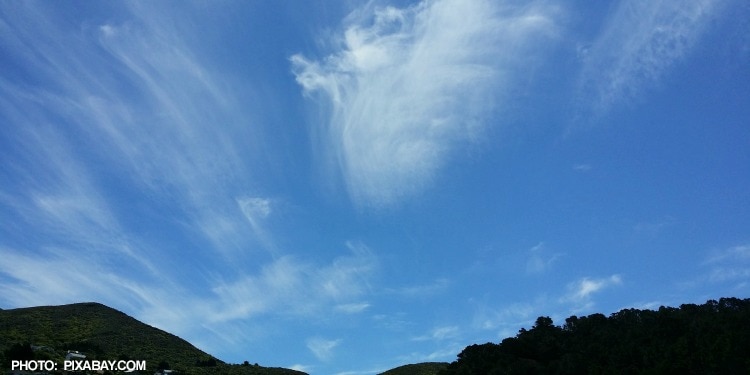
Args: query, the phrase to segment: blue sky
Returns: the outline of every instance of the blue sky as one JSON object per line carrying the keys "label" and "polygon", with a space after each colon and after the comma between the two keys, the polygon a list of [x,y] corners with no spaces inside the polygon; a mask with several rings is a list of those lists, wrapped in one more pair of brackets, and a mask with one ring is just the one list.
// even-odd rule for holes
{"label": "blue sky", "polygon": [[354,1],[90,2],[0,2],[0,308],[99,301],[186,339],[224,361],[296,368],[314,374],[373,374],[408,362],[451,361],[468,344],[502,340],[545,314],[559,323],[567,316],[750,296],[750,6],[741,0],[635,1],[619,2],[442,0],[418,2]]}

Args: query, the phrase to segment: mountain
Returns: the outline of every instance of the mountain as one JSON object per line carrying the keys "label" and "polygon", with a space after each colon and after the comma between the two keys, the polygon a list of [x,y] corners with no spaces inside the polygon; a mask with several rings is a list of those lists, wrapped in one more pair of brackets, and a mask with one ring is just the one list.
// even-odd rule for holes
{"label": "mountain", "polygon": [[45,359],[62,360],[69,349],[83,352],[89,359],[112,360],[123,359],[146,360],[148,372],[152,373],[159,367],[166,367],[176,370],[181,374],[209,374],[219,372],[225,374],[305,374],[298,371],[276,368],[266,368],[255,365],[229,365],[200,350],[188,342],[174,335],[143,323],[117,310],[101,304],[89,302],[58,306],[46,306],[0,310],[0,349],[3,359],[0,365],[3,369],[9,369],[9,360],[33,347],[33,359]]}
{"label": "mountain", "polygon": [[387,371],[378,375],[437,375],[441,371],[447,368],[448,363],[444,362],[424,362],[426,363],[411,364],[398,367]]}

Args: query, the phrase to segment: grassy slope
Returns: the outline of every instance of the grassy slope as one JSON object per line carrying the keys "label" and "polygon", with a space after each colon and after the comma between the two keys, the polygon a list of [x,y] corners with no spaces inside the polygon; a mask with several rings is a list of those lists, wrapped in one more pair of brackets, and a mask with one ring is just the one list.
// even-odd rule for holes
{"label": "grassy slope", "polygon": [[187,373],[221,373],[252,374],[302,374],[291,370],[281,369],[269,369],[252,366],[231,366],[220,363],[215,367],[195,367],[197,360],[208,360],[211,356],[195,347],[188,342],[176,336],[143,323],[121,312],[98,303],[79,303],[69,305],[36,307],[4,310],[0,310],[0,350],[4,351],[12,345],[18,343],[27,343],[52,348],[52,359],[61,359],[67,350],[78,350],[85,353],[89,359],[100,359],[113,360],[125,356],[131,359],[147,360],[148,370],[152,372],[161,361],[166,361],[174,369]]}

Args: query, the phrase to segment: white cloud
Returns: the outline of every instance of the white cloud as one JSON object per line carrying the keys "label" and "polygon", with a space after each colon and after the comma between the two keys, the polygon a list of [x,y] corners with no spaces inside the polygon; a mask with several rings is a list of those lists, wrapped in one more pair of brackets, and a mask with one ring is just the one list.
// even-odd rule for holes
{"label": "white cloud", "polygon": [[411,340],[416,341],[429,341],[427,340],[436,341],[440,341],[448,339],[455,338],[459,333],[459,326],[441,326],[433,329],[426,335],[416,337]]}
{"label": "white cloud", "polygon": [[526,265],[526,272],[530,274],[540,274],[549,270],[553,264],[561,255],[559,254],[549,254],[545,249],[544,243],[540,243],[529,250],[529,258]]}
{"label": "white cloud", "polygon": [[318,360],[323,361],[329,361],[334,355],[334,350],[342,341],[341,339],[337,339],[333,340],[316,337],[307,340],[307,347],[315,356]]}
{"label": "white cloud", "polygon": [[533,303],[516,303],[500,308],[493,308],[486,306],[480,306],[473,319],[473,326],[482,330],[502,330],[501,336],[507,337],[512,334],[521,326],[530,322],[533,314],[539,310],[539,305],[544,303],[542,299],[539,299]]}
{"label": "white cloud", "polygon": [[363,245],[349,244],[352,253],[317,263],[277,254],[271,261],[249,257],[259,241],[268,248],[275,230],[268,223],[279,213],[278,201],[246,192],[255,179],[254,149],[258,149],[249,103],[235,103],[236,89],[202,64],[212,57],[190,48],[206,40],[193,40],[196,35],[172,22],[164,22],[158,5],[136,4],[120,15],[121,22],[98,26],[94,20],[82,26],[50,19],[54,14],[33,3],[19,4],[13,18],[2,20],[2,42],[14,45],[10,64],[27,67],[31,78],[22,86],[15,80],[0,79],[0,116],[13,127],[4,140],[15,147],[8,160],[2,160],[18,177],[0,185],[4,225],[9,217],[20,230],[17,238],[29,238],[21,248],[1,235],[0,301],[12,307],[99,301],[195,342],[236,341],[241,334],[232,328],[262,314],[271,315],[328,313],[338,306],[350,312],[367,309],[362,297],[370,289],[369,281],[378,261]]}
{"label": "white cloud", "polygon": [[644,234],[650,236],[656,236],[663,232],[666,229],[673,226],[677,223],[677,219],[674,217],[668,215],[660,219],[654,221],[642,222],[637,223],[634,227],[635,232],[640,234]]}
{"label": "white cloud", "polygon": [[429,283],[420,285],[408,286],[388,290],[392,292],[409,298],[433,296],[444,292],[450,285],[450,281],[445,278],[440,278]]}
{"label": "white cloud", "polygon": [[239,207],[246,220],[247,220],[256,238],[268,249],[273,249],[273,243],[264,226],[265,219],[272,213],[272,202],[269,198],[253,197],[243,197],[236,200]]}
{"label": "white cloud", "polygon": [[370,303],[362,302],[360,303],[353,303],[343,304],[335,306],[335,310],[342,313],[351,314],[360,313],[364,311],[370,307]]}
{"label": "white cloud", "polygon": [[708,264],[712,264],[726,262],[750,261],[750,244],[742,244],[744,245],[739,245],[728,248],[721,251],[714,252],[714,254],[705,262]]}
{"label": "white cloud", "polygon": [[[44,186],[46,190],[22,189],[20,195],[28,195],[39,204],[38,210],[67,215],[69,225],[97,223],[100,232],[125,237],[115,219],[93,220],[93,214],[105,217],[112,202],[123,204],[94,182],[105,182],[123,189],[123,194],[156,206],[161,210],[179,214],[181,223],[212,243],[211,249],[229,255],[239,249],[247,250],[248,232],[234,198],[237,186],[247,186],[247,179],[253,171],[245,165],[243,154],[252,140],[247,105],[240,106],[233,98],[235,93],[217,72],[209,71],[191,48],[192,37],[176,31],[173,24],[161,22],[162,10],[145,4],[131,4],[130,12],[123,12],[121,23],[65,28],[64,23],[50,20],[51,14],[34,4],[27,3],[16,8],[16,18],[6,25],[17,53],[8,57],[20,66],[27,66],[35,77],[28,82],[47,82],[47,86],[19,85],[7,80],[0,80],[0,110],[14,125],[13,142],[31,159],[16,158],[18,170],[29,170],[29,182],[33,187]],[[57,164],[64,168],[42,172],[43,166]],[[242,148],[236,143],[243,140]]]}
{"label": "white cloud", "polygon": [[700,38],[723,2],[722,0],[692,0],[675,2],[668,0],[638,0],[621,2],[605,23],[604,30],[590,48],[586,48],[582,56],[584,64],[581,75],[581,92],[592,105],[595,112],[600,113],[605,112],[617,103],[629,101],[637,96],[645,88],[658,82],[670,67],[690,53],[692,48]]}
{"label": "white cloud", "polygon": [[330,153],[324,156],[341,174],[351,197],[358,203],[372,206],[389,205],[420,192],[429,185],[452,151],[459,145],[476,137],[484,125],[483,118],[496,109],[501,96],[521,73],[514,70],[531,56],[541,36],[554,32],[555,26],[551,19],[553,9],[534,3],[521,7],[506,2],[486,1],[437,0],[425,1],[407,8],[366,8],[349,16],[338,49],[322,61],[312,61],[300,55],[291,56],[291,60],[297,80],[307,94],[317,93],[330,109],[328,123],[319,124],[320,149]]}
{"label": "white cloud", "polygon": [[583,302],[588,302],[592,295],[606,288],[613,286],[622,284],[622,279],[620,275],[613,275],[607,278],[594,279],[585,277],[568,285],[568,293],[564,298],[564,300],[578,303]]}
{"label": "white cloud", "polygon": [[280,311],[284,314],[311,315],[330,308],[347,313],[363,312],[370,304],[352,301],[369,291],[369,279],[377,266],[377,259],[363,245],[349,246],[353,254],[336,258],[328,265],[322,266],[304,262],[290,256],[284,256],[264,266],[258,275],[245,276],[231,282],[219,281],[212,290],[217,300],[215,311],[208,317],[211,321],[218,322],[247,318],[263,314]]}
{"label": "white cloud", "polygon": [[413,352],[406,355],[399,356],[399,363],[408,363],[431,362],[447,362],[455,360],[456,354],[461,352],[465,347],[466,343],[448,342],[437,349],[429,353]]}
{"label": "white cloud", "polygon": [[576,164],[573,166],[573,170],[580,172],[589,172],[592,168],[593,167],[589,164]]}
{"label": "white cloud", "polygon": [[710,269],[704,279],[711,283],[731,283],[737,291],[747,289],[747,286],[750,281],[750,244],[741,244],[718,251],[714,251],[702,265]]}

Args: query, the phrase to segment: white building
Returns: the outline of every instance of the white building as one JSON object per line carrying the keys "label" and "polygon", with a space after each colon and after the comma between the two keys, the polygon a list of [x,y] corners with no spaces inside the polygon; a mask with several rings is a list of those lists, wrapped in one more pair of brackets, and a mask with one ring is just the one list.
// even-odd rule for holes
{"label": "white building", "polygon": [[84,354],[77,351],[71,351],[69,350],[66,355],[65,360],[84,360],[87,358]]}

